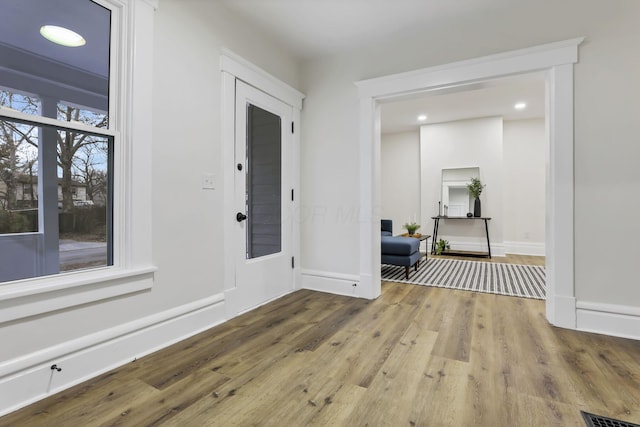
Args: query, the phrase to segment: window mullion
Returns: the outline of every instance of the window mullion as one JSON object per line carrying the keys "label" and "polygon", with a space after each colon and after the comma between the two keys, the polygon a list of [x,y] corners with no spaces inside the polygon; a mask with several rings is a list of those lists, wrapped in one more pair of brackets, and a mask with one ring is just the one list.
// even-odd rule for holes
{"label": "window mullion", "polygon": [[[46,127],[39,127],[39,148],[38,152],[39,160],[38,186],[39,196],[39,229],[41,244],[39,248],[40,256],[36,257],[40,260],[41,275],[47,275],[59,273],[60,269],[59,250],[59,226],[58,203],[57,156],[57,132],[54,128]],[[57,118],[57,100],[49,97],[41,97],[42,105],[42,113],[43,117]]]}

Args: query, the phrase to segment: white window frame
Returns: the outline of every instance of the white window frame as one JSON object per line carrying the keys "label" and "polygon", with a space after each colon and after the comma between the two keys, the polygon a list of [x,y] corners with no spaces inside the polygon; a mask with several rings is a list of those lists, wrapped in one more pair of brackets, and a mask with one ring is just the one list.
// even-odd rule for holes
{"label": "white window frame", "polygon": [[[0,324],[14,320],[149,289],[152,287],[155,268],[152,263],[151,240],[151,195],[152,85],[153,17],[160,0],[92,0],[112,11],[110,78],[109,129],[100,129],[101,134],[114,137],[113,242],[113,266],[13,281],[0,284]],[[96,128],[78,123],[69,123],[3,109],[0,113],[1,118],[25,120],[86,132],[96,133]]]}

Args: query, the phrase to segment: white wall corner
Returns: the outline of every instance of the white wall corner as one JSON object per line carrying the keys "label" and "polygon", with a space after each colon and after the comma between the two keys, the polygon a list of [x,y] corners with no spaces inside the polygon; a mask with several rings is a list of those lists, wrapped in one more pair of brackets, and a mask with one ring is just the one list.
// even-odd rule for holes
{"label": "white wall corner", "polygon": [[[4,415],[73,386],[110,370],[197,334],[225,321],[225,302],[222,293],[194,302],[73,340],[69,341],[0,363],[0,416]],[[51,364],[56,364],[63,369],[59,373],[51,370]]]}
{"label": "white wall corner", "polygon": [[545,256],[546,254],[545,250],[546,250],[544,243],[536,242],[528,242],[508,241],[504,241],[504,252],[510,254],[524,255],[537,256]]}
{"label": "white wall corner", "polygon": [[576,305],[577,329],[582,331],[640,340],[640,307],[636,307],[592,302],[578,301]]}
{"label": "white wall corner", "polygon": [[150,6],[155,10],[156,10],[159,8],[160,0],[142,0],[142,1]]}
{"label": "white wall corner", "polygon": [[553,307],[552,320],[549,321],[555,326],[571,329],[576,329],[576,300],[574,296],[569,296],[547,295],[547,298],[552,298],[553,302],[552,307]]}

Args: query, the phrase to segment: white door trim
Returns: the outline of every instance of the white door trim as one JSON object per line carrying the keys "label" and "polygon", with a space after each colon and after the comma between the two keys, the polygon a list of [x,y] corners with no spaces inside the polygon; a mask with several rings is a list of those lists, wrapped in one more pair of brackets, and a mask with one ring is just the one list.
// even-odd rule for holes
{"label": "white door trim", "polygon": [[[223,201],[223,241],[225,249],[233,247],[235,218],[234,181],[235,153],[235,92],[236,78],[280,100],[293,107],[293,120],[295,124],[295,130],[293,137],[291,155],[292,162],[291,173],[291,181],[294,189],[295,199],[290,213],[293,217],[292,240],[291,238],[292,253],[296,260],[293,278],[293,286],[295,290],[300,288],[300,166],[300,113],[302,106],[303,94],[265,71],[227,49],[222,49],[220,58],[222,116],[221,130],[222,152],[221,160]],[[224,270],[223,275],[225,296],[235,287],[235,263],[234,250],[224,250]],[[239,311],[225,300],[227,319],[237,315]]]}
{"label": "white door trim", "polygon": [[362,290],[370,299],[381,294],[380,268],[380,244],[379,225],[381,208],[380,201],[380,100],[451,86],[456,86],[489,79],[536,71],[546,71],[547,89],[547,104],[546,108],[548,144],[546,174],[546,242],[547,290],[546,309],[547,319],[554,325],[576,329],[576,304],[574,286],[574,238],[573,87],[573,64],[578,63],[578,48],[584,37],[569,40],[398,74],[357,82],[360,100],[360,283]]}

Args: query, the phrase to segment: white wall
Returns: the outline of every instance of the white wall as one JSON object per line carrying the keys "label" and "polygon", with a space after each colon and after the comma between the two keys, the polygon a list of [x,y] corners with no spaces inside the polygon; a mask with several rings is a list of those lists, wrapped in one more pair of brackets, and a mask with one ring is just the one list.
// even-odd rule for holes
{"label": "white wall", "polygon": [[[491,160],[487,163],[483,153],[479,159],[471,159],[465,154],[470,151],[465,147],[460,147],[461,141],[477,140],[478,128],[472,129],[469,121],[459,121],[438,125],[427,125],[422,128],[435,134],[435,129],[450,134],[440,141],[447,141],[452,149],[446,153],[444,158],[438,158],[442,145],[425,146],[425,157],[428,167],[422,169],[426,182],[419,184],[421,169],[419,160],[420,154],[420,135],[416,131],[382,135],[381,148],[381,217],[394,220],[394,231],[398,232],[405,221],[413,220],[413,213],[417,212],[422,233],[433,234],[433,221],[429,218],[437,214],[441,177],[438,171],[444,168],[462,166],[469,162],[468,166],[477,166],[478,162],[483,162],[488,168],[495,169],[495,165],[500,159]],[[545,162],[546,140],[544,119],[503,121],[501,166],[503,177],[501,181],[503,214],[491,221],[491,238],[494,249],[503,246],[505,253],[545,256]],[[481,246],[485,243],[478,236],[482,237],[484,232],[473,226],[462,227],[451,221],[441,229],[443,237],[463,245],[470,242]],[[503,242],[496,240],[498,234],[494,233],[497,227],[502,228]],[[483,215],[495,210],[483,203]],[[424,215],[420,215],[421,209],[420,205],[421,197],[425,200]],[[489,125],[486,129],[497,137],[497,130]],[[481,197],[483,201],[489,194],[488,188]],[[496,197],[496,189],[493,187],[492,196]],[[426,194],[421,192],[421,187],[425,189]],[[485,250],[481,247],[472,249]]]}
{"label": "white wall", "polygon": [[0,358],[5,360],[121,323],[129,321],[222,291],[223,254],[221,216],[222,206],[221,181],[214,191],[201,189],[201,175],[203,171],[211,172],[221,179],[220,94],[219,48],[223,46],[230,47],[282,79],[295,86],[297,78],[296,62],[262,36],[258,37],[249,27],[215,3],[204,1],[181,2],[177,0],[163,0],[155,16],[154,112],[153,193],[153,262],[158,267],[152,292],[65,311],[0,327],[0,342],[11,342],[12,346],[0,346]]}
{"label": "white wall", "polygon": [[[47,383],[52,376],[47,365],[4,379],[0,373],[0,414],[18,398],[5,393],[32,396],[100,370],[119,359],[118,351],[132,359],[135,351],[150,351],[149,345],[155,346],[176,338],[169,333],[146,346],[144,333],[117,351],[107,347],[87,360],[71,361],[75,348],[115,337],[122,343],[126,331],[117,328],[124,324],[128,330],[167,316],[176,308],[198,304],[223,292],[223,270],[222,185],[221,96],[220,47],[227,47],[294,87],[299,85],[299,66],[296,60],[247,23],[224,9],[219,3],[202,0],[185,1],[163,0],[155,14],[155,39],[153,87],[153,190],[152,197],[153,217],[148,219],[153,226],[153,262],[158,268],[151,290],[0,325],[0,370],[11,370],[13,366],[25,366],[24,360],[43,360],[49,355],[63,361],[64,368],[52,385]],[[218,312],[206,312],[204,316],[189,318],[186,331],[172,330],[177,334],[191,333],[222,320]],[[216,175],[216,190],[201,189],[201,175],[204,171]],[[89,372],[73,373],[84,364],[90,368]],[[24,381],[24,389],[13,385],[12,381]]]}
{"label": "white wall", "polygon": [[419,134],[417,131],[383,135],[381,143],[381,218],[393,220],[393,234],[400,234],[407,231],[401,227],[405,223],[414,221],[421,225],[420,233],[429,233],[429,224],[423,221],[420,211],[420,147]]}
{"label": "white wall", "polygon": [[[634,217],[640,209],[638,198],[624,198],[640,185],[640,176],[635,172],[640,150],[637,138],[640,133],[640,100],[635,94],[640,93],[636,70],[640,69],[640,56],[635,54],[640,41],[640,27],[636,24],[640,11],[640,3],[635,0],[604,2],[597,0],[569,0],[561,2],[543,0],[503,3],[501,8],[478,11],[426,26],[417,32],[357,51],[308,61],[303,64],[302,89],[308,96],[305,102],[303,137],[303,191],[307,207],[325,206],[333,210],[353,206],[358,198],[358,97],[353,85],[355,81],[577,37],[585,36],[586,40],[580,47],[580,60],[575,69],[575,285],[578,300],[640,307],[640,287],[636,286],[638,274],[635,260],[640,259],[640,246],[634,240],[640,233],[640,222]],[[359,274],[358,220],[345,223],[327,217],[325,222],[310,221],[302,224],[302,238],[306,248],[304,262],[305,268]],[[593,246],[605,238],[616,251],[594,251]],[[613,221],[607,219],[612,206],[620,206],[622,213]]]}
{"label": "white wall", "polygon": [[504,121],[503,141],[504,179],[503,186],[504,206],[504,239],[507,253],[515,253],[535,255],[544,255],[545,233],[545,163],[546,145],[545,124],[544,119],[534,119],[530,120]]}
{"label": "white wall", "polygon": [[[501,117],[493,117],[420,126],[421,154],[422,200],[423,222],[433,225],[433,220],[429,219],[438,214],[438,203],[441,199],[442,169],[479,167],[481,182],[486,186],[480,197],[481,201],[482,216],[493,218],[488,222],[493,254],[503,255],[503,193],[502,189],[503,177],[503,126]],[[441,220],[437,239],[449,240],[452,249],[486,251],[486,239],[483,221]]]}

